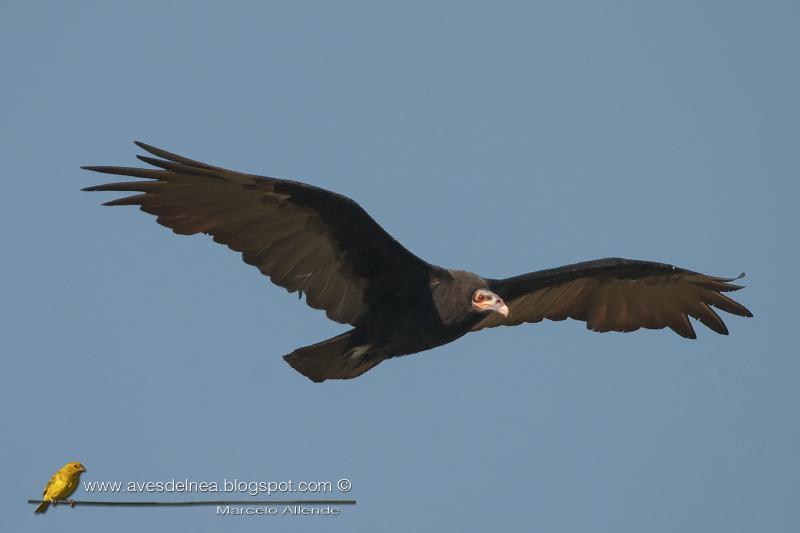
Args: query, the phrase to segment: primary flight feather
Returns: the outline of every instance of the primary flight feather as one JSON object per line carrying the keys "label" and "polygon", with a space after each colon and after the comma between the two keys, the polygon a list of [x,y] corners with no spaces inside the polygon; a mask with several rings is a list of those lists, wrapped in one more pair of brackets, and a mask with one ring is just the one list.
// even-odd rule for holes
{"label": "primary flight feather", "polygon": [[309,306],[325,311],[329,319],[354,326],[350,331],[283,356],[290,365],[313,381],[355,378],[387,358],[415,353],[445,344],[481,328],[569,318],[583,321],[594,331],[632,331],[642,328],[659,329],[668,327],[685,338],[696,338],[689,316],[721,334],[729,331],[713,308],[740,316],[753,316],[747,309],[724,294],[743,287],[732,283],[736,279],[709,276],[662,263],[614,258],[585,262],[500,280],[485,278],[469,272],[442,268],[421,260],[389,235],[356,203],[347,197],[300,182],[242,173],[202,163],[138,142],[138,146],[156,157],[136,156],[154,168],[87,166],[83,169],[138,178],[145,180],[97,185],[83,190],[137,192],[103,205],[134,205],[157,217],[158,222],[180,234],[206,233],[235,251],[282,288],[305,295]]}

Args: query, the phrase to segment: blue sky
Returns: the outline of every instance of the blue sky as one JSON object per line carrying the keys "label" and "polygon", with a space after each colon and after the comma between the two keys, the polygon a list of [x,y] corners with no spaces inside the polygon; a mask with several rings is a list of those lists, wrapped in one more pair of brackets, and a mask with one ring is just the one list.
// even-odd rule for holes
{"label": "blue sky", "polygon": [[[436,3],[312,2],[144,3],[5,2],[0,19],[3,181],[2,344],[0,375],[6,481],[0,487],[0,526],[9,531],[159,530],[406,531],[693,532],[798,531],[797,484],[800,474],[796,338],[798,185],[800,7],[794,2],[660,2]],[[715,275],[748,274],[737,297],[756,314],[754,319],[729,318],[729,338],[697,326],[699,339],[689,342],[667,331],[596,335],[573,321],[483,331],[432,351],[383,363],[357,380],[314,385],[288,367],[280,355],[344,331],[205,237],[177,237],[134,208],[100,208],[109,196],[79,192],[103,179],[77,168],[87,164],[134,165],[137,139],[222,166],[309,182],[351,196],[412,251],[434,263],[497,277],[612,255],[661,261]],[[38,496],[50,473],[70,459],[88,466],[82,480],[351,480],[357,505],[334,518],[217,517],[213,508],[58,508],[36,518],[24,500]]]}

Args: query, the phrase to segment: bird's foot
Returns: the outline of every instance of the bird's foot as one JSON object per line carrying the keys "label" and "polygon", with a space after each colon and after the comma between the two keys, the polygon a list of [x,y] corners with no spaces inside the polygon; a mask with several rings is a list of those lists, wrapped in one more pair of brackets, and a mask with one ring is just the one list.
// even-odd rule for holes
{"label": "bird's foot", "polygon": [[67,502],[70,506],[70,507],[74,507],[76,502],[75,501],[74,499],[68,499]]}

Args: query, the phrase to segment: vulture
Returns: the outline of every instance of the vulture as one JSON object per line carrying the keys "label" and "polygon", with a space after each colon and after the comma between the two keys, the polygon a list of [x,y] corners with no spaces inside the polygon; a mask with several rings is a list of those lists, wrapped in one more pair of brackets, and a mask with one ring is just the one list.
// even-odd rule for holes
{"label": "vulture", "polygon": [[348,197],[301,182],[239,172],[192,160],[137,141],[136,145],[151,155],[136,157],[152,167],[86,166],[86,170],[143,179],[86,187],[85,191],[118,191],[136,193],[104,203],[109,206],[135,205],[178,234],[189,235],[204,233],[242,255],[245,262],[256,267],[275,284],[305,297],[307,305],[324,311],[330,320],[353,326],[349,331],[318,343],[296,349],[284,357],[288,364],[314,382],[355,378],[389,358],[421,352],[453,341],[468,333],[486,328],[569,318],[585,322],[588,329],[598,332],[669,328],[684,338],[697,338],[689,316],[723,336],[729,330],[714,308],[741,317],[752,317],[748,309],[724,294],[742,288],[733,278],[716,277],[657,262],[612,258],[583,262],[503,279],[486,278],[467,271],[442,268],[420,259],[387,233],[362,207]]}

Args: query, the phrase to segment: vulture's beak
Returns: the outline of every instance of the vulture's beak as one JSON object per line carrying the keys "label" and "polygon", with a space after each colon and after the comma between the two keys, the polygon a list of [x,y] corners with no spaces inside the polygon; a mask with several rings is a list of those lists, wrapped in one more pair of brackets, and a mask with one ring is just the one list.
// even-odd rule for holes
{"label": "vulture's beak", "polygon": [[510,311],[508,307],[503,300],[499,299],[490,309],[504,316],[504,317],[508,317]]}

